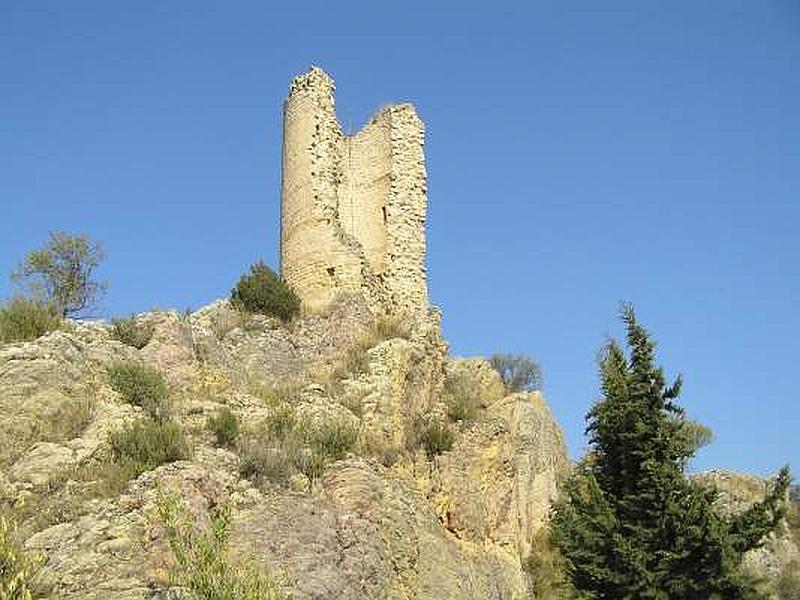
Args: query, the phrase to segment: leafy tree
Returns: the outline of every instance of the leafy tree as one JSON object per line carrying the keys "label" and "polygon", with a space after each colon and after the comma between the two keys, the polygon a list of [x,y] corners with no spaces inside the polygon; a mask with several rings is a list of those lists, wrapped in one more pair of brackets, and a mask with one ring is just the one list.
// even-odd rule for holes
{"label": "leafy tree", "polygon": [[489,360],[491,365],[500,375],[503,382],[508,390],[512,392],[529,391],[541,389],[542,379],[541,369],[535,361],[525,355],[505,354],[493,354]]}
{"label": "leafy tree", "polygon": [[29,252],[11,276],[14,281],[30,289],[33,294],[45,301],[52,303],[62,315],[76,314],[93,307],[98,298],[106,290],[106,283],[97,281],[93,278],[93,273],[105,256],[101,244],[91,241],[86,235],[73,235],[63,232],[50,232],[48,241],[42,248]]}
{"label": "leafy tree", "polygon": [[249,273],[242,276],[236,286],[231,293],[231,302],[236,308],[249,312],[263,314],[269,316],[274,316],[286,322],[299,313],[300,307],[299,298],[289,286],[263,262],[260,261],[251,266]]}
{"label": "leafy tree", "polygon": [[600,361],[603,397],[587,414],[590,451],[566,486],[564,498],[556,507],[553,520],[553,539],[566,557],[568,573],[576,588],[590,598],[639,599],[742,599],[759,597],[753,580],[741,570],[742,554],[759,545],[784,517],[784,499],[790,480],[788,467],[782,468],[765,500],[736,515],[724,517],[712,508],[717,492],[685,478],[685,468],[696,447],[696,440],[686,435],[684,411],[676,402],[681,390],[681,377],[668,386],[662,369],[654,365],[654,342],[637,322],[632,307],[625,306],[621,315],[626,326],[630,357],[614,340],[607,345]]}

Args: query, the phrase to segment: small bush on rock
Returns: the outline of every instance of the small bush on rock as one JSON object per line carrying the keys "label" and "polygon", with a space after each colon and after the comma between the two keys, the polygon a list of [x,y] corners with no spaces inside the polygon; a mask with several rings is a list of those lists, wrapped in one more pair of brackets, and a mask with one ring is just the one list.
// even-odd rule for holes
{"label": "small bush on rock", "polygon": [[241,458],[240,469],[241,475],[259,482],[285,483],[293,474],[302,473],[312,480],[320,476],[325,464],[345,458],[347,454],[355,449],[358,441],[358,432],[348,424],[337,422],[325,422],[316,427],[309,427],[299,422],[293,409],[287,405],[275,409],[258,429],[245,437],[239,448]]}
{"label": "small bush on rock", "polygon": [[15,524],[5,515],[0,514],[0,597],[4,600],[33,600],[33,583],[38,567],[38,562],[25,554],[21,546],[15,538]]}
{"label": "small bush on rock", "polygon": [[464,422],[471,421],[477,416],[481,403],[480,391],[474,383],[469,381],[465,378],[454,374],[448,374],[445,380],[443,393],[449,419],[455,422],[461,421]]}
{"label": "small bush on rock", "polygon": [[285,597],[274,579],[250,560],[235,559],[230,556],[227,547],[230,534],[231,515],[229,506],[218,507],[211,515],[209,526],[204,530],[199,529],[195,524],[190,512],[176,496],[162,496],[158,499],[157,508],[160,523],[166,530],[166,537],[176,564],[172,576],[173,582],[187,590],[193,598],[208,600],[279,600]]}
{"label": "small bush on rock", "polygon": [[527,356],[508,354],[495,354],[490,357],[489,361],[492,366],[500,375],[507,389],[511,392],[532,391],[541,389],[542,381],[541,369],[537,363]]}
{"label": "small bush on rock", "polygon": [[173,422],[156,422],[149,419],[140,419],[113,433],[110,437],[111,450],[114,462],[131,469],[133,477],[153,469],[163,464],[189,458],[190,454],[189,446],[179,425]]}
{"label": "small bush on rock", "polygon": [[419,415],[411,421],[406,434],[408,450],[414,450],[420,447],[424,449],[429,459],[451,449],[454,441],[454,434],[451,428],[446,424],[432,418],[426,415]]}
{"label": "small bush on rock", "polygon": [[335,461],[343,459],[356,448],[358,437],[358,433],[354,428],[347,424],[339,422],[326,422],[317,429],[311,432],[310,437],[310,444],[313,451],[327,461]]}
{"label": "small bush on rock", "polygon": [[124,400],[145,410],[150,417],[159,422],[167,421],[170,417],[169,390],[160,372],[149,366],[137,363],[128,363],[120,362],[109,366],[108,373],[111,386],[115,391],[121,394]]}
{"label": "small bush on rock", "polygon": [[233,447],[239,435],[239,422],[237,417],[229,408],[225,407],[208,419],[208,429],[214,433],[217,445],[223,447]]}
{"label": "small bush on rock", "polygon": [[52,304],[19,296],[12,299],[4,306],[0,307],[0,344],[33,340],[45,334],[58,328],[62,324],[62,319],[57,309]]}
{"label": "small bush on rock", "polygon": [[143,323],[138,321],[134,315],[127,318],[123,318],[113,319],[111,333],[112,338],[137,349],[140,349],[146,346],[152,338],[154,333],[154,328],[153,324]]}
{"label": "small bush on rock", "polygon": [[543,529],[534,535],[531,545],[531,553],[523,562],[523,569],[527,576],[535,598],[541,598],[567,600],[576,597],[574,589],[567,577],[567,567],[566,562],[560,552],[551,542],[549,530]]}
{"label": "small bush on rock", "polygon": [[300,312],[300,300],[292,289],[265,264],[260,261],[252,266],[249,273],[242,276],[236,286],[231,293],[231,302],[234,307],[248,312],[277,317],[283,322],[287,322]]}

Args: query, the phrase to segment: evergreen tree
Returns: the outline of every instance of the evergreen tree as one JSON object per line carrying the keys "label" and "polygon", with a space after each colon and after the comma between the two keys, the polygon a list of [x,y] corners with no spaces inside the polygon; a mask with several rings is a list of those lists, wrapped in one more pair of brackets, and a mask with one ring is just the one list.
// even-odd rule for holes
{"label": "evergreen tree", "polygon": [[589,598],[638,599],[743,599],[759,597],[754,581],[741,570],[742,554],[762,543],[784,516],[784,500],[790,480],[788,466],[782,469],[765,499],[735,516],[723,517],[711,507],[718,493],[686,478],[685,469],[697,446],[685,432],[686,421],[683,410],[676,402],[681,390],[681,377],[668,386],[662,369],[654,364],[654,342],[637,322],[632,308],[626,305],[621,314],[627,329],[628,357],[617,342],[608,343],[600,359],[602,398],[587,414],[590,451],[566,486],[564,497],[556,507],[552,527],[554,541],[566,558],[568,573],[576,588]]}

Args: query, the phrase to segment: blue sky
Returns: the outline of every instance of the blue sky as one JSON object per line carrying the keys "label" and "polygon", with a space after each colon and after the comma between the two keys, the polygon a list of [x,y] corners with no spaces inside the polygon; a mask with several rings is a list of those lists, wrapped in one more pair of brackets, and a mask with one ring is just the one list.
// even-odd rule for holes
{"label": "blue sky", "polygon": [[[787,461],[800,470],[800,401],[795,378],[800,351],[800,240],[800,2],[789,0],[502,2],[206,2],[1,0],[0,5],[0,274],[9,272],[25,252],[43,243],[50,228],[86,233],[105,244],[108,257],[101,273],[111,284],[102,312],[108,317],[156,307],[196,308],[227,294],[238,276],[258,257],[277,265],[282,100],[292,76],[317,63],[335,76],[339,117],[347,129],[358,128],[380,105],[412,100],[427,123],[429,184],[429,277],[432,300],[443,309],[445,333],[456,355],[525,352],[543,364],[546,396],[565,431],[573,457],[583,451],[583,415],[599,393],[595,357],[607,336],[621,336],[618,301],[630,300],[659,342],[659,355],[668,372],[685,375],[683,406],[714,430],[718,439],[695,459],[694,468],[722,467],[768,475]],[[0,298],[13,292],[9,282],[0,277]]]}

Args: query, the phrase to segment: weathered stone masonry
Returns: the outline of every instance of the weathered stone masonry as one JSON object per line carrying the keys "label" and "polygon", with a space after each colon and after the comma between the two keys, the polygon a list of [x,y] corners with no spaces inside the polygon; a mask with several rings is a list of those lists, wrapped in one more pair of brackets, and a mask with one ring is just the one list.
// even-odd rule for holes
{"label": "weathered stone masonry", "polygon": [[311,310],[325,307],[339,291],[357,291],[364,294],[373,310],[380,313],[414,316],[427,313],[428,305],[425,263],[427,202],[424,151],[424,126],[411,104],[393,105],[382,110],[360,131],[351,137],[344,134],[334,112],[334,81],[321,69],[314,67],[294,79],[284,107],[284,123],[281,240],[281,273]]}

